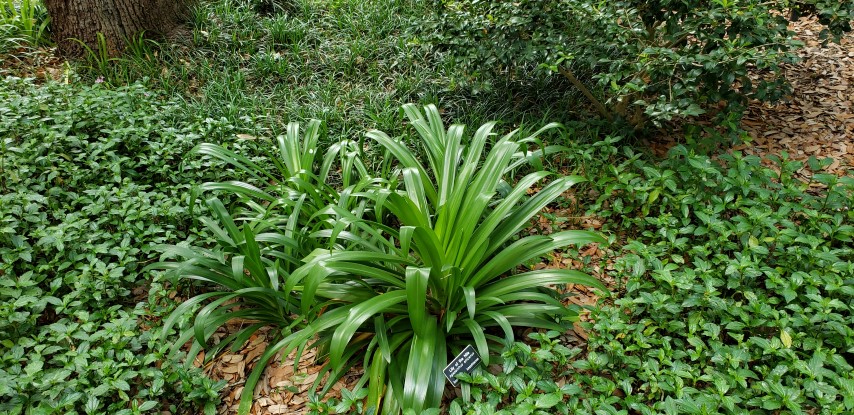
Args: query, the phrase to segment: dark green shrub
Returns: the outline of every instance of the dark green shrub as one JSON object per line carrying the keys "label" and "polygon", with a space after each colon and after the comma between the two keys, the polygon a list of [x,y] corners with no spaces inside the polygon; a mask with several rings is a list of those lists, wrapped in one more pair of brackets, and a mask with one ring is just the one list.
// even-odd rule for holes
{"label": "dark green shrub", "polygon": [[[562,74],[584,93],[604,118],[625,121],[639,129],[648,121],[657,125],[670,119],[696,116],[706,112],[718,112],[724,126],[734,129],[744,104],[750,99],[775,100],[787,92],[786,84],[778,72],[780,64],[793,61],[799,43],[793,40],[784,12],[789,6],[788,1],[670,1],[614,1],[525,0],[516,2],[492,1],[444,1],[439,32],[433,42],[452,51],[466,66],[471,76],[495,75],[525,78],[536,70]],[[849,29],[854,13],[854,3],[831,0],[816,2],[821,21],[828,26],[823,35],[837,37]],[[749,71],[762,75],[756,82],[748,76]]]}

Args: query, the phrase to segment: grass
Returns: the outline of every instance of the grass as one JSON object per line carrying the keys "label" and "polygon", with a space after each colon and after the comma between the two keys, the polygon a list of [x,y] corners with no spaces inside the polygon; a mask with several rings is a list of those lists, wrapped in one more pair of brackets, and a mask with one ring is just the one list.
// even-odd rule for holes
{"label": "grass", "polygon": [[401,132],[403,117],[398,105],[408,102],[432,103],[442,108],[444,117],[469,125],[479,125],[492,120],[501,120],[509,128],[527,125],[532,127],[552,121],[574,123],[581,112],[566,110],[579,107],[577,97],[557,79],[539,80],[534,84],[511,83],[476,92],[464,86],[467,78],[447,57],[436,53],[423,43],[426,31],[424,19],[436,15],[430,2],[399,0],[385,2],[297,0],[286,2],[224,0],[203,3],[193,11],[188,28],[174,41],[137,48],[105,68],[98,64],[90,65],[90,80],[102,75],[109,83],[120,85],[144,79],[150,88],[185,99],[187,112],[205,115],[213,120],[225,119],[247,133],[255,135],[278,135],[289,121],[305,121],[312,118],[323,120],[329,141],[358,137],[366,130],[374,128],[393,133]]}
{"label": "grass", "polygon": [[0,2],[0,54],[26,46],[39,46],[47,43],[47,33],[49,22],[45,9],[38,0],[26,0],[20,1],[6,0]]}

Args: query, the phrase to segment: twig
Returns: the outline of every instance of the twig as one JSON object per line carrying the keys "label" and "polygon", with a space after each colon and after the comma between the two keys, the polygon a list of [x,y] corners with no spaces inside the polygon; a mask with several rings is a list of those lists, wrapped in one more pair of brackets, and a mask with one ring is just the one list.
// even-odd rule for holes
{"label": "twig", "polygon": [[577,88],[582,92],[585,96],[596,108],[599,113],[611,123],[613,120],[613,116],[599,100],[593,96],[591,92],[576,78],[572,72],[564,67],[560,66],[558,68],[561,74],[565,77]]}

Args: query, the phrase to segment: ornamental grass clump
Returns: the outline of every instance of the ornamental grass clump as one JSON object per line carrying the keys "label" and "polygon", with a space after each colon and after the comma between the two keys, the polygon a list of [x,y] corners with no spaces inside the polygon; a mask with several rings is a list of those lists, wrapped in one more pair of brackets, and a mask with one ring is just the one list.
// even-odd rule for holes
{"label": "ornamental grass clump", "polygon": [[[289,123],[286,135],[277,137],[275,145],[266,158],[269,163],[258,163],[218,145],[204,144],[198,146],[190,153],[211,157],[227,164],[246,177],[246,181],[209,182],[202,185],[201,190],[223,194],[236,201],[230,211],[218,197],[210,197],[205,203],[212,218],[202,217],[200,221],[217,244],[213,248],[181,245],[162,247],[163,259],[181,258],[149,265],[148,269],[166,270],[178,278],[201,281],[206,291],[185,301],[166,320],[162,331],[165,336],[185,315],[194,315],[192,324],[181,328],[178,340],[174,343],[173,354],[189,341],[194,340],[188,354],[193,357],[204,348],[209,359],[230,345],[235,352],[259,329],[266,326],[275,326],[274,341],[288,334],[314,313],[299,313],[299,303],[283,292],[282,287],[291,273],[302,265],[305,257],[321,245],[324,239],[312,237],[315,232],[336,226],[328,221],[321,211],[332,205],[358,212],[365,208],[365,203],[345,196],[370,184],[364,165],[354,155],[354,142],[341,142],[329,148],[322,160],[317,159],[320,121],[311,121],[302,133],[297,123]],[[249,322],[236,332],[211,345],[209,340],[219,328],[234,320]],[[342,171],[336,176],[345,188],[339,191],[327,184],[333,163]]]}
{"label": "ornamental grass clump", "polygon": [[[482,126],[469,138],[461,125],[444,126],[435,106],[427,106],[423,112],[410,103],[402,108],[415,129],[424,160],[402,142],[379,131],[371,131],[366,136],[388,152],[389,177],[359,180],[360,185],[340,191],[325,207],[316,206],[303,236],[313,240],[314,250],[294,258],[301,266],[287,273],[275,290],[282,309],[294,314],[282,319],[284,338],[267,349],[245,385],[239,413],[249,413],[254,386],[268,361],[279,352],[287,355],[314,346],[322,366],[312,390],[322,395],[354,365],[365,368],[356,388],[368,388],[364,409],[369,413],[399,413],[405,410],[419,411],[440,406],[446,380],[442,371],[452,356],[471,343],[485,364],[489,364],[491,352],[514,340],[514,327],[563,330],[562,322],[578,318],[576,313],[562,304],[555,285],[580,284],[606,289],[597,279],[575,270],[551,269],[518,272],[524,264],[566,246],[606,242],[599,234],[583,231],[565,231],[547,235],[519,236],[534,216],[583,178],[559,175],[530,168],[545,155],[560,151],[561,147],[544,147],[536,136],[557,125],[551,124],[527,137],[517,138],[517,131],[493,140],[494,122]],[[508,177],[525,165],[531,171],[514,183]],[[243,241],[248,249],[254,251],[250,233],[244,232]],[[230,272],[243,274],[243,268],[231,260]],[[267,260],[267,273],[272,275],[273,263]],[[291,199],[301,192],[293,185]],[[345,195],[349,203],[339,203]]]}

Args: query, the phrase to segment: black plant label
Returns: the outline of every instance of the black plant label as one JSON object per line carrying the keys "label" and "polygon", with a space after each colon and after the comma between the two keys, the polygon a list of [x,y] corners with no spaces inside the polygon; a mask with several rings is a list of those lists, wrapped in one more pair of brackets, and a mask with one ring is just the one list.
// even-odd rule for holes
{"label": "black plant label", "polygon": [[448,365],[443,371],[445,376],[455,388],[459,384],[459,380],[455,376],[460,373],[471,373],[472,371],[481,361],[479,356],[471,345],[467,345]]}

